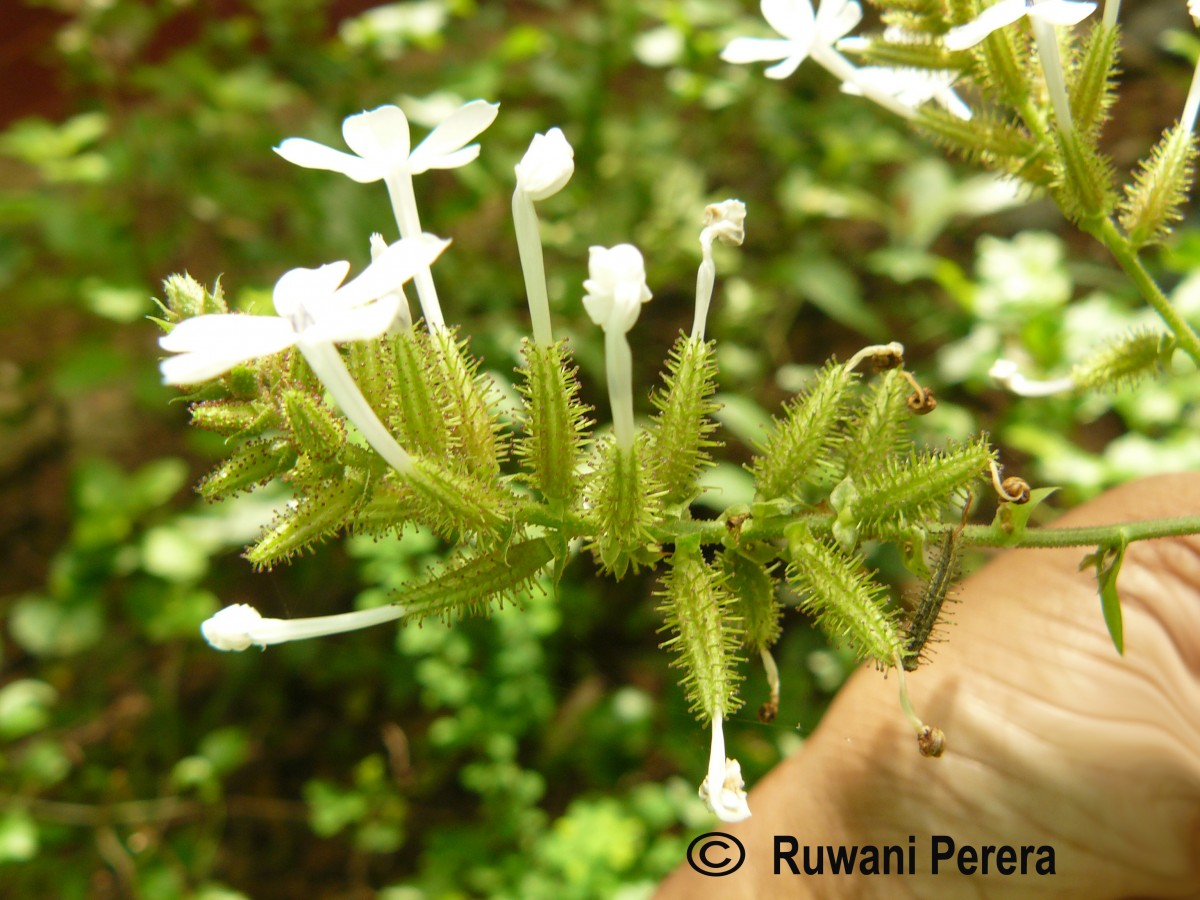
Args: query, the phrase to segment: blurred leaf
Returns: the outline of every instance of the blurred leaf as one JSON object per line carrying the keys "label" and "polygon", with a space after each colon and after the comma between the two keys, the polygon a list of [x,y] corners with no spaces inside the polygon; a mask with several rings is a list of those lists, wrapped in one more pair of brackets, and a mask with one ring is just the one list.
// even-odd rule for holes
{"label": "blurred leaf", "polygon": [[98,643],[102,639],[104,631],[104,616],[101,604],[96,597],[76,597],[67,601],[32,595],[27,595],[16,602],[9,615],[9,629],[14,640],[28,652],[37,656],[65,657],[79,654]]}
{"label": "blurred leaf", "polygon": [[144,288],[108,284],[98,279],[87,279],[82,288],[82,295],[87,308],[98,316],[120,323],[132,323],[141,321],[152,309],[148,291]]}
{"label": "blurred leaf", "polygon": [[22,862],[35,858],[39,847],[39,837],[36,823],[30,815],[22,810],[11,809],[0,814],[0,864],[15,862]]}
{"label": "blurred leaf", "polygon": [[142,566],[147,573],[178,583],[192,582],[202,577],[208,569],[208,548],[197,544],[186,531],[173,523],[149,529],[143,537],[141,546]]}
{"label": "blurred leaf", "polygon": [[36,787],[41,788],[51,787],[63,781],[71,772],[73,765],[64,748],[53,738],[32,740],[23,747],[17,761],[17,767],[23,780]]}
{"label": "blurred leaf", "polygon": [[802,296],[835,321],[848,327],[873,340],[883,340],[886,335],[886,329],[882,321],[862,300],[859,284],[844,265],[831,259],[810,259],[795,268],[796,286]]}
{"label": "blurred leaf", "polygon": [[7,739],[19,738],[45,728],[50,722],[50,708],[58,702],[58,692],[48,683],[32,679],[18,679],[0,688],[0,738]]}
{"label": "blurred leaf", "polygon": [[311,827],[316,834],[323,837],[329,837],[362,820],[368,810],[367,798],[360,791],[343,789],[326,781],[314,779],[307,782],[304,787],[304,797],[309,806],[309,819]]}

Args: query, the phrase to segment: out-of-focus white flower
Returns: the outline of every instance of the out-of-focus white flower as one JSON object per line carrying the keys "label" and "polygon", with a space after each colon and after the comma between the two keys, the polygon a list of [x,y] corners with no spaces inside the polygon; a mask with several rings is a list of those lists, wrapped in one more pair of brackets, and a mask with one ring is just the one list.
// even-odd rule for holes
{"label": "out-of-focus white flower", "polygon": [[534,201],[541,201],[560,191],[570,179],[574,171],[574,150],[559,128],[555,127],[543,134],[535,134],[528,149],[522,159],[515,167],[518,188],[522,190]]}
{"label": "out-of-focus white flower", "polygon": [[751,816],[745,786],[738,760],[726,758],[723,731],[723,717],[719,708],[712,719],[712,736],[708,772],[699,789],[699,794],[711,811],[723,822],[739,822]]}
{"label": "out-of-focus white flower", "polygon": [[963,50],[978,44],[994,31],[1013,23],[1026,16],[1054,26],[1071,26],[1077,24],[1093,12],[1097,5],[1093,2],[1076,2],[1072,0],[1001,0],[985,9],[972,21],[950,29],[943,38],[946,48],[952,50]]}
{"label": "out-of-focus white flower", "polygon": [[721,59],[736,64],[782,60],[764,71],[771,79],[783,79],[793,74],[802,62],[823,47],[829,48],[861,22],[862,12],[859,3],[848,0],[823,0],[815,14],[810,0],[761,0],[762,15],[775,31],[782,35],[782,39],[738,37],[731,41],[721,53]]}
{"label": "out-of-focus white flower", "polygon": [[479,154],[479,145],[469,143],[493,122],[499,106],[477,99],[466,104],[433,129],[416,148],[411,148],[408,119],[399,107],[387,105],[347,117],[343,123],[343,138],[354,153],[350,154],[304,138],[287,138],[275,150],[282,158],[304,167],[339,172],[362,184],[383,179],[401,169],[411,175],[434,169],[446,169],[460,167],[474,160]]}
{"label": "out-of-focus white flower", "polygon": [[934,101],[958,118],[968,121],[972,116],[971,111],[954,90],[952,86],[958,76],[957,72],[949,70],[929,70],[913,68],[864,67],[857,69],[858,80],[843,82],[842,88],[846,93],[861,95],[868,88],[878,92],[891,94],[896,100],[914,111],[926,102]]}
{"label": "out-of-focus white flower", "polygon": [[224,651],[243,651],[252,646],[264,647],[290,641],[330,635],[355,630],[398,619],[407,612],[401,605],[390,605],[342,614],[286,620],[264,617],[248,604],[234,604],[226,607],[202,623],[201,632],[207,642],[216,649]]}
{"label": "out-of-focus white flower", "polygon": [[1189,14],[1192,18],[1194,23],[1200,28],[1200,0],[1188,0],[1187,6]]}
{"label": "out-of-focus white flower", "polygon": [[1068,377],[1051,380],[1039,380],[1031,379],[1022,374],[1017,363],[1001,357],[995,361],[987,374],[1013,394],[1028,397],[1041,397],[1072,392],[1075,388],[1075,382]]}
{"label": "out-of-focus white flower", "polygon": [[652,295],[646,283],[645,267],[641,253],[633,245],[624,244],[609,248],[594,246],[589,249],[589,278],[583,283],[586,294],[583,299],[585,309],[594,323],[605,331],[606,374],[612,410],[614,434],[618,446],[624,451],[632,450],[635,436],[633,409],[631,349],[626,335],[636,322],[642,305],[650,300]]}
{"label": "out-of-focus white flower", "polygon": [[[850,0],[823,0],[815,14],[810,0],[761,0],[762,11],[769,24],[782,35],[783,39],[736,38],[727,45],[720,55],[725,61],[736,63],[783,60],[765,71],[768,77],[782,79],[792,74],[804,59],[810,57],[842,82],[857,82],[857,69],[835,48],[861,20],[862,14],[859,4]],[[872,84],[862,85],[861,94],[900,116],[911,117],[914,113],[890,93],[877,91]]]}
{"label": "out-of-focus white flower", "polygon": [[[497,115],[498,105],[475,99],[463,105],[433,129],[421,143],[410,150],[409,120],[397,106],[389,105],[348,117],[343,122],[343,138],[354,154],[346,153],[304,138],[287,138],[275,150],[282,158],[305,167],[339,172],[361,183],[383,180],[387,188],[400,234],[405,238],[413,238],[422,233],[412,176],[433,169],[448,169],[462,166],[477,158],[480,149],[478,144],[469,143],[491,124]],[[430,270],[426,268],[415,273],[414,280],[425,320],[429,329],[442,329],[445,323]]]}
{"label": "out-of-focus white flower", "polygon": [[583,304],[591,319],[607,333],[614,331],[623,335],[633,327],[639,315],[641,306],[653,297],[646,283],[644,260],[639,250],[631,244],[622,244],[609,248],[594,246],[589,248],[589,278],[584,281],[585,296]]}

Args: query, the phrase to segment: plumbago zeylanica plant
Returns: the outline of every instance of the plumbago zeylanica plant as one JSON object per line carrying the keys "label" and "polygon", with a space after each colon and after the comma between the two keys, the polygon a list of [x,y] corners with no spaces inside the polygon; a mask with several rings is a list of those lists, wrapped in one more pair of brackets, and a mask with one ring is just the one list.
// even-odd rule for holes
{"label": "plumbago zeylanica plant", "polygon": [[[1029,528],[1030,512],[1051,491],[1002,477],[986,435],[936,450],[914,447],[908,420],[935,408],[933,397],[907,370],[899,343],[867,347],[846,361],[829,360],[773,421],[750,464],[757,499],[710,520],[695,520],[689,510],[716,447],[716,360],[704,327],[715,284],[713,242],[742,243],[745,206],[732,199],[705,209],[694,320],[670,352],[648,427],[636,425],[628,334],[651,295],[640,251],[628,244],[592,247],[581,302],[603,332],[612,430],[594,430],[566,343],[553,339],[535,203],[559,191],[573,174],[573,150],[557,127],[535,137],[515,172],[513,215],[533,327],[518,374],[522,405],[511,428],[466,339],[445,324],[431,267],[450,242],[421,232],[412,176],[471,163],[498,106],[479,100],[467,103],[412,148],[406,115],[393,105],[348,117],[342,132],[351,154],[299,138],[284,140],[275,152],[297,165],[340,173],[360,183],[385,182],[401,238],[370,237],[372,262],[348,283],[348,262],[290,270],[274,285],[275,316],[230,314],[218,285],[210,291],[185,275],[167,279],[163,307],[164,380],[191,388],[193,422],[229,437],[232,453],[199,486],[213,500],[283,479],[295,495],[245,556],[267,569],[339,532],[386,534],[421,524],[454,546],[439,571],[402,591],[393,605],[312,619],[268,620],[247,605],[229,606],[203,624],[204,637],[219,650],[239,650],[399,620],[409,623],[485,612],[529,587],[542,572],[558,573],[581,543],[603,573],[619,579],[632,569],[658,568],[665,639],[699,720],[712,726],[711,761],[699,792],[718,817],[733,822],[750,815],[739,765],[725,753],[722,721],[739,707],[739,668],[748,654],[761,657],[772,692],[759,715],[773,717],[781,682],[770,649],[779,637],[783,597],[792,597],[836,639],[898,677],[902,707],[926,756],[942,753],[944,735],[922,722],[908,702],[903,673],[920,663],[964,546],[1092,546],[1105,617],[1118,650],[1122,640],[1116,576],[1129,541],[1200,530],[1197,517],[1073,529]],[[1085,33],[1074,29],[1096,5],[1058,0],[879,0],[887,31],[873,38],[847,37],[862,18],[857,2],[764,0],[762,12],[782,38],[738,38],[722,54],[729,62],[777,61],[766,74],[783,79],[809,56],[855,92],[908,119],[962,154],[1048,192],[1081,227],[1104,242],[1162,318],[1168,330],[1125,335],[1055,383],[1033,382],[1000,360],[995,374],[1015,391],[1086,390],[1126,384],[1168,364],[1176,348],[1200,363],[1200,342],[1150,278],[1138,254],[1177,219],[1190,182],[1197,93],[1119,198],[1097,139],[1111,101],[1119,41],[1116,3]],[[914,609],[904,615],[863,565],[864,549],[873,542],[894,542],[927,585]],[[991,524],[966,524],[972,492],[991,479],[1000,507]],[[421,315],[414,323],[403,285],[414,282]]]}

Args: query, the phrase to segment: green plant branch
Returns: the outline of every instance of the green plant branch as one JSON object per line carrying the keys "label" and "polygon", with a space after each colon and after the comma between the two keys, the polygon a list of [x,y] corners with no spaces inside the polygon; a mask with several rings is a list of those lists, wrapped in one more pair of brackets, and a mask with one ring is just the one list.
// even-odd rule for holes
{"label": "green plant branch", "polygon": [[1142,296],[1155,310],[1175,336],[1179,346],[1200,366],[1200,338],[1174,307],[1144,266],[1137,252],[1120,232],[1110,217],[1104,217],[1098,221],[1098,228],[1093,232],[1105,245],[1118,263],[1134,282]]}
{"label": "green plant branch", "polygon": [[[1109,546],[1119,543],[1188,535],[1200,533],[1200,515],[1151,519],[1086,527],[1047,527],[1026,529],[1017,540],[999,524],[969,525],[961,531],[961,540],[966,545],[1001,548],[1056,548],[1086,546]],[[830,534],[837,517],[827,513],[775,514],[758,518],[749,517],[735,526],[724,518],[702,521],[683,519],[661,524],[652,530],[652,537],[659,543],[672,544],[685,537],[698,537],[703,544],[741,543],[782,539],[788,526],[803,521],[814,535]],[[538,524],[560,530],[567,538],[586,536],[587,523],[580,518],[554,520],[547,516],[537,516]],[[948,524],[928,528],[931,537],[958,526]],[[530,514],[526,520],[533,522],[536,518]]]}

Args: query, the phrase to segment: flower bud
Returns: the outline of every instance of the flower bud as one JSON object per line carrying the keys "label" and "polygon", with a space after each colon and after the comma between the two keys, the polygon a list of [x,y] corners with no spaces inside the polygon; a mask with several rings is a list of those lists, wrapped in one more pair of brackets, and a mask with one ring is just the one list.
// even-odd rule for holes
{"label": "flower bud", "polygon": [[626,334],[636,322],[642,305],[653,297],[647,285],[643,257],[637,248],[629,244],[622,244],[611,248],[594,246],[589,249],[589,277],[583,284],[586,294],[582,302],[592,321],[607,332],[614,329],[620,334]]}
{"label": "flower bud", "polygon": [[544,200],[561,190],[572,176],[574,169],[573,149],[559,128],[555,127],[544,134],[535,134],[528,149],[520,162],[515,167],[518,187],[534,201]]}

